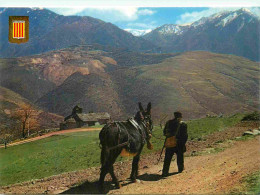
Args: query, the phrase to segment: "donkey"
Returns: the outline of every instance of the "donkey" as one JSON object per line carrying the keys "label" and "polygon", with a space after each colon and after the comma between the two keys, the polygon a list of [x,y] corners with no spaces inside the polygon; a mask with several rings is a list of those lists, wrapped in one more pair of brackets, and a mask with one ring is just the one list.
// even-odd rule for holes
{"label": "donkey", "polygon": [[149,141],[151,137],[151,132],[153,128],[151,117],[151,103],[148,103],[146,111],[144,110],[141,103],[139,101],[139,107],[140,111],[137,112],[134,119],[130,119],[126,121],[120,122],[115,122],[105,125],[102,129],[99,135],[100,142],[101,148],[101,170],[99,182],[100,190],[104,192],[104,179],[107,173],[110,173],[113,182],[116,188],[120,188],[121,186],[116,177],[114,171],[113,165],[119,155],[126,151],[134,157],[132,163],[132,169],[130,178],[134,183],[138,174],[138,164],[140,157],[141,152],[146,142],[148,149],[152,149],[152,146]]}

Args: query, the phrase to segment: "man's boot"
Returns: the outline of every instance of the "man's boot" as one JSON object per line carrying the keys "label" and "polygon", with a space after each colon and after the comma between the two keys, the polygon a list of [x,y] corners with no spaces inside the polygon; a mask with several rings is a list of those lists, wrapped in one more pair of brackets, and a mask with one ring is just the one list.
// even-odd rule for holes
{"label": "man's boot", "polygon": [[184,170],[184,166],[178,166],[178,173],[180,173]]}
{"label": "man's boot", "polygon": [[165,161],[164,162],[162,173],[162,177],[167,177],[169,174],[170,162],[172,161],[168,162],[167,160]]}

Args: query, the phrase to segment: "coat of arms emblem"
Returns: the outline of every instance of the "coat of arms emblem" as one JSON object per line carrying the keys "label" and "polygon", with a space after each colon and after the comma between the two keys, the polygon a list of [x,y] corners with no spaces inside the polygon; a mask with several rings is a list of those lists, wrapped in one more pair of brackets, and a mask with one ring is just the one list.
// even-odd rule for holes
{"label": "coat of arms emblem", "polygon": [[29,16],[9,16],[9,42],[14,43],[18,43],[18,44],[27,42],[29,39]]}

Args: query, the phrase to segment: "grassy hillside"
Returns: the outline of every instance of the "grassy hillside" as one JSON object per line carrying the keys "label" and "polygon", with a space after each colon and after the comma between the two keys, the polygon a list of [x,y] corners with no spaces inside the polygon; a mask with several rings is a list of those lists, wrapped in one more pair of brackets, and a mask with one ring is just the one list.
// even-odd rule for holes
{"label": "grassy hillside", "polygon": [[64,115],[68,114],[73,106],[77,103],[82,106],[86,112],[90,110],[108,112],[112,114],[113,119],[125,118],[134,114],[137,109],[137,102],[147,103],[151,100],[153,109],[153,117],[157,123],[166,113],[170,118],[175,110],[179,110],[183,112],[185,118],[196,118],[205,116],[207,114],[213,115],[228,114],[253,110],[258,106],[259,78],[259,64],[251,61],[245,58],[229,55],[216,54],[207,52],[188,52],[169,58],[167,58],[156,64],[142,65],[127,67],[118,66],[106,71],[93,74],[85,75],[78,73],[73,75],[66,79],[64,83],[51,92],[39,99],[37,104],[51,111]]}
{"label": "grassy hillside", "polygon": [[[1,161],[0,168],[0,186],[2,186],[45,177],[71,171],[85,169],[89,167],[100,166],[100,150],[98,146],[99,142],[98,137],[99,132],[95,131],[91,132],[81,132],[62,135],[58,135],[37,141],[20,145],[10,147],[6,149],[0,149],[0,157]],[[231,126],[241,120],[242,115],[236,115],[231,117],[215,118],[207,118],[189,121],[188,122],[188,131],[190,139],[200,138],[215,131],[224,130],[226,127]],[[158,140],[153,138],[152,142],[154,146],[154,150],[150,151],[145,148],[143,154],[161,150],[163,140]],[[154,135],[158,137],[162,137],[162,129],[156,126],[154,130]],[[117,160],[126,160],[127,158],[122,159],[121,157]]]}
{"label": "grassy hillside", "polygon": [[117,84],[119,93],[126,107],[126,111],[136,107],[136,101],[141,101],[146,102],[151,101],[153,105],[153,115],[155,119],[160,119],[166,114],[171,117],[174,110],[180,110],[184,113],[184,117],[191,118],[195,118],[205,116],[205,114],[218,115],[222,113],[235,113],[253,109],[258,105],[259,79],[259,64],[251,61],[247,59],[231,55],[224,55],[205,52],[188,52],[172,58],[169,58],[158,64],[148,65],[126,69],[121,69],[111,73],[113,81]]}
{"label": "grassy hillside", "polygon": [[22,63],[17,59],[0,59],[0,70],[1,74],[0,81],[1,86],[9,89],[17,93],[23,97],[33,102],[44,94],[53,89],[54,89],[55,85],[55,84],[50,81],[47,80],[40,76],[37,71],[34,70],[36,69],[30,66],[26,66],[31,63],[28,60],[26,63]]}
{"label": "grassy hillside", "polygon": [[176,55],[178,54],[147,54],[128,51],[130,50],[120,49],[96,44],[94,45],[88,45],[72,46],[68,48],[55,51],[52,51],[41,54],[12,59],[0,59],[0,66],[1,76],[0,81],[2,86],[12,90],[33,102],[40,98],[47,93],[53,90],[57,86],[61,85],[66,79],[78,71],[83,75],[87,75],[93,73],[98,74],[106,72],[108,70],[113,69],[119,66],[135,66],[147,64],[155,64],[161,62],[165,59]]}
{"label": "grassy hillside", "polygon": [[173,54],[146,54],[97,45],[81,45],[37,55],[13,59],[0,59],[1,70],[1,85],[13,91],[34,102],[47,111],[56,113],[64,116],[70,114],[72,108],[78,103],[83,108],[84,112],[92,111],[99,112],[109,112],[114,120],[124,119],[134,114],[137,108],[137,102],[147,103],[151,100],[153,107],[153,116],[158,123],[166,113],[170,118],[174,110],[179,110],[183,112],[186,119],[202,117],[208,114],[214,115],[225,114],[254,110],[259,104],[259,63],[253,62],[245,58],[232,55],[224,55],[201,51]]}

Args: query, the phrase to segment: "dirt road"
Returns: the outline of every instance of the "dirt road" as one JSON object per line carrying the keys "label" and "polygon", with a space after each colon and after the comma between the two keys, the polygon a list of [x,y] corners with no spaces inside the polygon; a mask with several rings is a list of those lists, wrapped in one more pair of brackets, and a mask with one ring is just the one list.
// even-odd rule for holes
{"label": "dirt road", "polygon": [[259,149],[260,143],[260,136],[250,141],[241,141],[237,142],[231,147],[222,152],[216,154],[192,157],[186,158],[185,161],[186,166],[184,172],[180,174],[176,174],[177,170],[176,163],[175,161],[170,171],[172,175],[164,179],[160,178],[158,174],[161,174],[162,164],[158,166],[154,165],[148,169],[141,171],[140,183],[136,183],[125,186],[119,190],[113,190],[109,192],[112,194],[141,194],[143,193],[150,194],[213,194],[230,193],[230,191],[243,191],[243,183],[241,186],[241,180],[243,176],[260,170],[260,153]]}
{"label": "dirt road", "polygon": [[[101,128],[79,128],[75,129],[64,130],[48,133],[41,136],[36,136],[38,137],[31,138],[16,142],[8,144],[8,147],[17,145],[26,143],[42,139],[55,135],[65,134],[68,133],[79,132],[92,131],[97,130],[101,130]],[[0,148],[4,148],[4,145],[0,145]]]}
{"label": "dirt road", "polygon": [[[159,153],[157,152],[153,154],[143,155],[140,162],[139,182],[135,183],[131,183],[127,178],[129,177],[131,168],[131,158],[123,162],[119,162],[114,165],[116,174],[122,185],[122,189],[115,189],[111,183],[111,179],[108,174],[105,185],[107,193],[114,194],[179,194],[183,193],[188,194],[219,194],[235,192],[244,192],[246,187],[243,181],[243,177],[260,170],[260,136],[255,137],[245,141],[225,140],[232,139],[240,135],[250,126],[254,128],[259,126],[259,124],[247,124],[243,123],[221,132],[217,132],[211,135],[204,141],[197,142],[189,141],[188,146],[187,157],[185,157],[185,169],[183,173],[177,174],[176,161],[172,162],[170,171],[171,175],[166,178],[161,178],[162,160],[157,166],[156,164]],[[46,178],[3,187],[0,189],[0,193],[17,193],[22,194],[27,193],[34,194],[48,193],[55,194],[59,193],[74,194],[95,194],[99,193],[97,182],[99,175],[100,167],[94,167],[84,170],[72,172]],[[217,153],[213,152],[209,153],[211,149],[216,147],[227,148]],[[195,156],[189,156],[194,154],[194,150],[196,150]]]}

